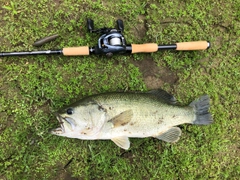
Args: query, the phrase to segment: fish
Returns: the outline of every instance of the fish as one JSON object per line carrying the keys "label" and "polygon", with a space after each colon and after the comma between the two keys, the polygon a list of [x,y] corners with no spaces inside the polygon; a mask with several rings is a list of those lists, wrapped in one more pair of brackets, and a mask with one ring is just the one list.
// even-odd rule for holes
{"label": "fish", "polygon": [[84,140],[111,140],[118,146],[126,150],[130,149],[130,143],[129,138],[140,138],[153,137],[166,142],[173,143],[177,142],[180,138],[182,132],[178,125],[184,124],[207,125],[212,123],[213,119],[211,113],[209,112],[210,106],[210,99],[208,95],[204,95],[193,101],[187,106],[182,106],[178,104],[176,98],[162,89],[157,89],[146,92],[118,92],[97,94],[86,97],[60,110],[55,114],[61,126],[52,130],[51,133],[55,135]]}

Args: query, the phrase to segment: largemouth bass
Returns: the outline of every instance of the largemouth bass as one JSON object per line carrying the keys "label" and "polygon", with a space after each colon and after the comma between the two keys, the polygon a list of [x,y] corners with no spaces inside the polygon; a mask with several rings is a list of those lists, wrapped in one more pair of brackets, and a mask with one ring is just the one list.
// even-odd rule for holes
{"label": "largemouth bass", "polygon": [[201,125],[206,125],[213,122],[212,116],[209,112],[209,97],[205,95],[194,101],[188,106],[184,107],[176,105],[176,100],[174,97],[163,90],[159,89],[160,90],[153,90],[146,93],[109,93],[94,95],[83,99],[61,110],[57,114],[57,118],[60,123],[61,127],[58,128],[51,131],[51,133],[59,136],[63,136],[71,138],[76,138],[86,140],[111,139],[115,144],[124,149],[128,149],[130,145],[129,137],[143,138],[146,137],[154,137],[167,142],[174,142],[178,141],[181,134],[181,130],[178,125],[187,123]]}

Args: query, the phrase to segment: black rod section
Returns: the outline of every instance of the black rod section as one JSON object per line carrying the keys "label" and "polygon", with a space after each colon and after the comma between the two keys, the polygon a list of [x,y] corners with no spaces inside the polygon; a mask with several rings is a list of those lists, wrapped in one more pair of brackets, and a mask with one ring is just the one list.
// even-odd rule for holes
{"label": "black rod section", "polygon": [[42,51],[31,51],[15,52],[0,52],[0,57],[13,56],[17,56],[32,55],[47,55],[58,54],[62,54],[62,50],[46,50]]}
{"label": "black rod section", "polygon": [[131,45],[127,45],[126,47],[126,51],[127,53],[131,53],[132,52],[132,48]]}
{"label": "black rod section", "polygon": [[158,45],[158,50],[163,50],[176,49],[177,47],[177,45],[175,44],[172,44],[168,45]]}

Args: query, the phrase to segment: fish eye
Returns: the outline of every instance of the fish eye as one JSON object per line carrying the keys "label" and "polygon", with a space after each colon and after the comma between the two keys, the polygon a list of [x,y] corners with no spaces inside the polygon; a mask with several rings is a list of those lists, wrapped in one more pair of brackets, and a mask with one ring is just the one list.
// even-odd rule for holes
{"label": "fish eye", "polygon": [[66,111],[66,112],[68,115],[72,115],[73,113],[73,108],[68,108]]}

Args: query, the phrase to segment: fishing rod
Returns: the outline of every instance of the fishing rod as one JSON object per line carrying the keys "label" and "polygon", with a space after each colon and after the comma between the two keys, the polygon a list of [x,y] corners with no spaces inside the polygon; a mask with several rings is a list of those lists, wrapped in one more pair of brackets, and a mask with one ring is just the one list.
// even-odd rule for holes
{"label": "fishing rod", "polygon": [[[119,19],[117,21],[117,28],[106,28],[106,27],[98,29],[94,29],[94,23],[92,19],[87,19],[87,26],[88,32],[93,33],[97,33],[101,35],[98,40],[98,44],[92,47],[86,46],[72,47],[68,47],[56,50],[47,50],[33,51],[11,52],[0,52],[0,57],[14,56],[33,55],[47,55],[60,54],[66,56],[75,56],[88,55],[97,54],[95,55],[101,54],[110,57],[115,54],[124,54],[128,53],[132,54],[137,53],[147,53],[156,52],[162,50],[175,50],[179,51],[198,50],[204,50],[210,48],[210,42],[206,41],[181,42],[173,44],[163,45],[159,45],[156,43],[134,44],[127,44],[125,39],[123,35],[124,28],[123,21]],[[33,46],[40,46],[44,44],[57,38],[59,35],[51,35],[53,36],[46,37],[39,40],[34,43]]]}

